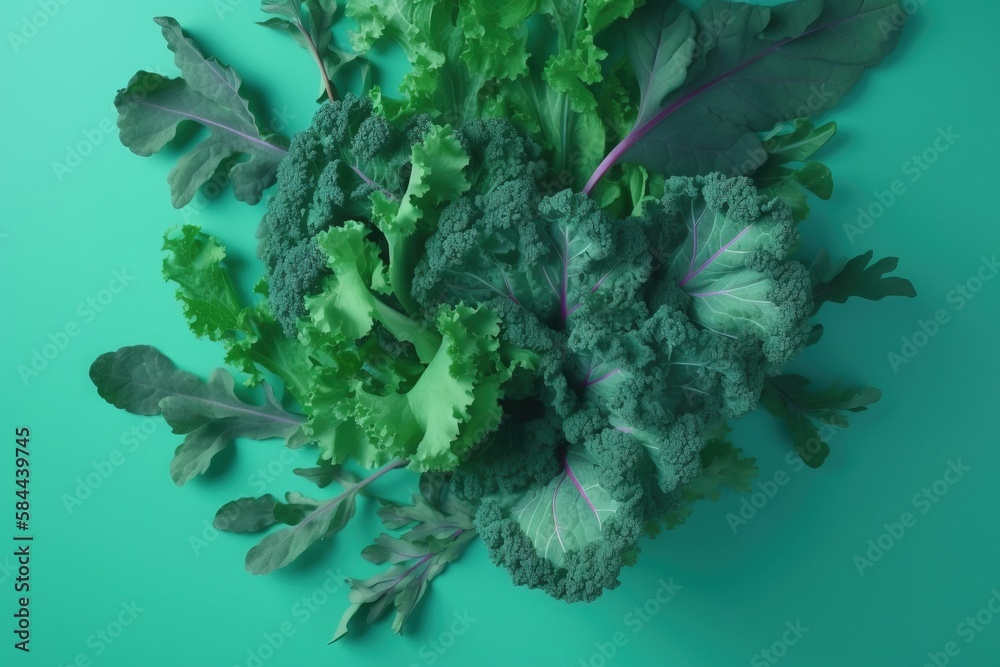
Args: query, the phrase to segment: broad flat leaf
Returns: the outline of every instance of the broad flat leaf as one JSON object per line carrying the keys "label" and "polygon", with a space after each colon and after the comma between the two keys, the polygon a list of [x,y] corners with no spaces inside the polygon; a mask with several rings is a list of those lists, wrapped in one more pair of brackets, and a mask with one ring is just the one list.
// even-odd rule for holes
{"label": "broad flat leaf", "polygon": [[227,173],[237,199],[253,204],[259,201],[264,190],[274,183],[277,164],[286,153],[287,139],[260,127],[240,91],[241,79],[233,69],[203,54],[194,42],[184,34],[175,20],[168,17],[157,17],[158,22],[183,78],[169,78],[143,71],[137,73],[115,99],[121,142],[138,155],[149,156],[159,151],[176,136],[180,123],[193,122],[207,129],[209,134],[181,157],[168,177],[174,206],[180,208],[190,202],[199,187],[207,182],[219,171]]}
{"label": "broad flat leaf", "polygon": [[684,83],[696,46],[695,38],[697,31],[697,26],[690,12],[678,4],[671,4],[667,9],[644,12],[636,18],[643,19],[638,27],[630,32],[626,45],[626,50],[634,72],[638,80],[640,105],[638,111],[638,118],[648,118],[659,108],[666,97]]}
{"label": "broad flat leaf", "polygon": [[784,420],[791,434],[794,447],[804,462],[811,467],[817,468],[827,459],[830,449],[819,426],[827,433],[830,427],[838,430],[849,426],[847,412],[861,412],[881,398],[881,392],[873,387],[853,388],[838,388],[836,384],[826,391],[811,392],[806,389],[811,381],[799,375],[787,375],[768,378],[760,401],[772,415]]}
{"label": "broad flat leaf", "polygon": [[116,407],[138,415],[157,415],[161,413],[160,400],[175,394],[192,394],[203,384],[202,380],[193,374],[176,368],[170,359],[151,346],[140,345],[123,347],[116,351],[100,355],[91,365],[89,374],[101,398]]}
{"label": "broad flat leaf", "polygon": [[811,268],[814,282],[813,295],[813,313],[817,312],[823,303],[828,302],[843,303],[853,296],[875,301],[891,296],[916,297],[916,291],[910,281],[899,277],[884,277],[897,268],[898,258],[894,257],[883,258],[869,266],[874,253],[869,251],[848,261],[842,261],[836,268],[832,268],[828,254],[824,250],[819,253]]}
{"label": "broad flat leaf", "polygon": [[589,192],[616,161],[635,162],[669,175],[690,175],[714,172],[737,173],[747,157],[761,151],[761,141],[757,134],[771,129],[776,123],[804,116],[813,116],[835,105],[858,82],[864,70],[877,64],[895,48],[906,14],[897,0],[797,0],[774,9],[757,5],[708,0],[697,13],[700,43],[707,44],[691,67],[686,84],[657,105],[642,105],[647,111],[638,118],[635,126],[594,173],[584,191]]}
{"label": "broad flat leaf", "polygon": [[261,531],[275,523],[274,510],[277,501],[270,493],[257,498],[248,497],[229,502],[219,509],[213,521],[213,525],[216,529],[230,532],[243,533],[253,533]]}
{"label": "broad flat leaf", "polygon": [[435,473],[426,473],[421,476],[420,494],[413,494],[413,505],[386,503],[379,513],[386,528],[395,529],[411,526],[400,538],[383,533],[361,553],[365,559],[376,564],[390,563],[389,569],[366,580],[351,579],[350,606],[343,615],[331,641],[336,641],[348,633],[351,621],[362,610],[366,611],[365,622],[371,624],[393,609],[396,613],[393,624],[394,631],[401,634],[405,623],[429,588],[430,581],[460,555],[477,534],[472,519],[474,510],[456,500],[450,493],[442,475]]}
{"label": "broad flat leaf", "polygon": [[564,566],[566,553],[581,551],[586,544],[599,539],[604,522],[611,518],[619,506],[598,482],[599,469],[581,448],[573,447],[567,451],[564,473],[555,478],[543,489],[530,489],[509,512],[531,541],[538,553],[557,567]]}
{"label": "broad flat leaf", "polygon": [[264,384],[265,403],[259,406],[244,402],[234,394],[234,378],[224,369],[214,370],[206,384],[195,376],[175,368],[171,361],[154,348],[147,346],[134,346],[101,355],[91,367],[90,375],[100,395],[115,406],[137,414],[162,414],[174,433],[185,434],[185,439],[177,449],[171,465],[171,476],[178,485],[206,471],[213,457],[238,437],[260,440],[272,438],[284,438],[286,443],[295,441],[299,436],[305,417],[286,412],[276,399],[269,385]]}

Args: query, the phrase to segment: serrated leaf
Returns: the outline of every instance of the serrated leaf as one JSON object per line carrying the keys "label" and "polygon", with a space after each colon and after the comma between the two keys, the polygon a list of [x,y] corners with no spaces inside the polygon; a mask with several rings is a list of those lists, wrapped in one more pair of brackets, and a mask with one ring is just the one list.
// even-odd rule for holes
{"label": "serrated leaf", "polygon": [[[223,266],[226,250],[216,238],[202,233],[198,227],[187,225],[178,229],[170,229],[164,236],[164,250],[168,253],[163,262],[163,277],[178,284],[176,296],[182,304],[190,328],[196,336],[222,342],[226,347],[226,363],[247,374],[246,385],[253,386],[264,378],[258,365],[278,375],[299,399],[308,393],[303,383],[309,363],[306,352],[299,342],[284,336],[269,311],[265,300],[253,308],[243,305],[236,293],[228,270]],[[296,447],[309,441],[304,431],[289,439],[288,446]]]}
{"label": "serrated leaf", "polygon": [[[737,492],[745,493],[751,491],[751,482],[759,474],[754,457],[742,457],[743,451],[737,448],[729,441],[727,435],[732,430],[725,425],[706,435],[706,444],[700,454],[702,469],[698,475],[679,489],[681,497],[680,504],[664,518],[667,528],[673,528],[684,523],[692,513],[692,503],[702,499],[717,500],[722,496],[722,487],[727,487]],[[647,527],[647,532],[654,537],[661,529],[657,525]]]}
{"label": "serrated leaf", "polygon": [[824,251],[819,252],[810,269],[814,284],[813,293],[814,315],[825,302],[845,303],[850,297],[858,297],[875,301],[891,296],[916,297],[916,291],[910,281],[899,277],[884,277],[897,268],[899,258],[891,257],[883,258],[869,266],[874,253],[869,251],[848,261],[842,261],[836,268],[832,268],[828,254]]}
{"label": "serrated leaf", "polygon": [[351,622],[360,611],[365,610],[365,622],[370,624],[378,620],[392,608],[396,611],[393,630],[401,634],[405,623],[427,591],[431,580],[460,555],[477,534],[472,519],[474,510],[457,501],[449,492],[443,474],[425,473],[420,477],[420,494],[414,494],[412,506],[385,503],[379,514],[388,529],[413,525],[401,538],[383,534],[361,552],[365,559],[376,564],[390,563],[389,569],[366,580],[351,579],[350,606],[343,615],[331,641],[335,641],[347,634]]}
{"label": "serrated leaf", "polygon": [[288,142],[284,137],[261,128],[240,91],[241,80],[235,70],[203,54],[195,43],[183,33],[178,23],[168,16],[154,19],[159,24],[183,78],[170,78],[143,71],[138,72],[115,98],[121,142],[138,155],[148,156],[158,152],[176,137],[180,123],[196,123],[209,130],[209,135],[180,157],[177,164],[168,177],[174,206],[180,208],[190,202],[199,188],[221,171],[227,174],[237,199],[254,205],[259,201],[264,190],[274,183],[278,163],[286,153]]}
{"label": "serrated leaf", "polygon": [[820,426],[842,429],[848,426],[847,413],[866,411],[868,406],[880,400],[881,392],[873,387],[850,388],[839,388],[835,383],[828,391],[810,392],[806,388],[810,383],[809,379],[796,375],[769,377],[760,401],[770,414],[783,420],[789,429],[794,447],[806,465],[816,468],[824,462],[830,451],[828,443],[820,431]]}

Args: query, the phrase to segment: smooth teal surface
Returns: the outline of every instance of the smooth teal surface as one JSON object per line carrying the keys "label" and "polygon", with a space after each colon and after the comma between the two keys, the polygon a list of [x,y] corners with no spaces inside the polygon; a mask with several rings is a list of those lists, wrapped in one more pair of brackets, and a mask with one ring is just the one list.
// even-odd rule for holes
{"label": "smooth teal surface", "polygon": [[[401,639],[385,624],[332,646],[325,645],[346,605],[345,587],[326,595],[344,576],[370,573],[358,552],[375,535],[371,512],[307,561],[265,577],[251,577],[241,565],[251,540],[206,529],[217,507],[252,492],[279,450],[274,443],[247,443],[219,470],[178,490],[166,472],[178,439],[164,424],[115,411],[96,395],[86,373],[95,356],[125,344],[154,344],[186,368],[204,375],[222,359],[215,344],[194,341],[159,270],[161,234],[170,224],[198,223],[225,242],[247,281],[259,273],[253,237],[261,211],[223,197],[179,212],[171,208],[165,180],[172,158],[139,159],[116,142],[112,96],[136,69],[175,71],[151,16],[172,14],[213,53],[239,69],[250,88],[263,92],[287,134],[308,124],[317,83],[307,54],[252,22],[262,19],[254,0],[133,2],[8,0],[0,9],[5,141],[0,182],[0,264],[3,268],[3,366],[0,435],[0,665],[272,667],[423,665],[652,665],[710,667],[737,665],[921,667],[953,641],[952,655],[935,658],[957,667],[998,667],[1000,660],[1000,612],[1000,572],[998,403],[1000,282],[982,262],[1000,253],[1000,225],[996,214],[1000,4],[985,0],[906,0],[915,11],[900,48],[830,115],[842,130],[821,157],[832,168],[838,185],[832,202],[816,205],[804,228],[806,250],[900,256],[900,273],[916,284],[920,298],[824,306],[825,339],[792,366],[818,380],[865,382],[883,389],[884,399],[833,439],[831,457],[818,472],[790,464],[780,427],[759,413],[738,423],[734,441],[758,458],[763,482],[782,470],[788,479],[746,524],[730,528],[745,498],[733,495],[699,507],[687,525],[646,544],[638,566],[624,572],[621,587],[590,605],[568,605],[510,583],[478,544],[436,581],[418,622]],[[13,650],[13,439],[14,427],[32,428],[32,652]],[[80,329],[37,376],[23,380],[16,369],[71,323]],[[887,358],[940,310],[948,318],[911,360],[894,369]],[[862,234],[847,228],[898,179],[905,190]],[[9,39],[48,4],[59,10],[16,50]],[[57,175],[52,166],[81,141],[93,147],[70,172]],[[297,463],[277,465],[273,491],[308,488],[289,473]],[[890,549],[861,574],[855,559],[881,538]],[[981,272],[991,277],[970,300],[952,291]],[[914,517],[899,539],[881,535],[907,511]],[[774,663],[758,653],[784,639],[795,640]],[[664,606],[655,600],[663,580],[680,587]],[[958,463],[969,469],[953,484],[934,484]],[[937,160],[925,171],[913,171],[912,157],[926,152]],[[104,293],[118,270],[128,283],[108,301]],[[943,153],[933,147],[941,132],[957,135]],[[91,495],[67,507],[68,497]],[[936,502],[919,498],[928,487]]]}

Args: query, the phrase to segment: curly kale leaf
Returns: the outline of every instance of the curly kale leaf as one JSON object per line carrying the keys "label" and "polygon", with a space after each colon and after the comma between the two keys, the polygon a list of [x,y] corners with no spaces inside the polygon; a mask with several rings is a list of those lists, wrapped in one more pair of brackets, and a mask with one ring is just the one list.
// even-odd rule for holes
{"label": "curly kale leaf", "polygon": [[395,202],[404,196],[411,170],[412,145],[421,139],[429,124],[416,118],[409,127],[396,128],[374,110],[372,100],[348,95],[343,100],[323,106],[315,113],[311,127],[293,136],[287,157],[282,161],[277,174],[278,184],[258,231],[258,254],[264,262],[270,299],[275,317],[288,337],[296,337],[296,321],[305,314],[304,298],[319,291],[324,276],[328,274],[325,259],[315,241],[318,234],[351,220],[364,221],[373,226],[373,195],[378,192],[381,202]]}
{"label": "curly kale leaf", "polygon": [[687,227],[687,237],[670,259],[670,276],[691,298],[690,315],[696,323],[723,336],[736,338],[749,337],[759,340],[772,367],[779,367],[805,346],[810,330],[807,319],[812,309],[812,290],[808,269],[787,257],[798,239],[798,231],[789,209],[778,200],[764,201],[748,178],[712,174],[704,177],[674,177],[667,181],[664,205],[667,215]]}

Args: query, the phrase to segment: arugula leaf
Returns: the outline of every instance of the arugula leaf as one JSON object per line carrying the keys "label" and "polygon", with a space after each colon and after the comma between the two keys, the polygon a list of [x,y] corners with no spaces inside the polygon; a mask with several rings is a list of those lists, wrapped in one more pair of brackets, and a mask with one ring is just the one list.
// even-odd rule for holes
{"label": "arugula leaf", "polygon": [[376,564],[391,563],[389,569],[366,580],[351,579],[350,606],[345,612],[331,640],[336,641],[348,633],[350,621],[362,610],[368,610],[364,620],[370,624],[380,619],[393,607],[396,613],[392,630],[401,634],[404,625],[429,588],[431,580],[443,571],[447,564],[457,559],[476,535],[473,519],[474,510],[458,501],[449,493],[443,475],[425,472],[421,477],[419,494],[414,494],[412,506],[386,503],[378,512],[386,528],[397,529],[412,526],[401,537],[393,537],[384,533],[361,553],[365,559]]}
{"label": "arugula leaf", "polygon": [[558,567],[564,566],[567,553],[582,551],[584,546],[600,538],[603,525],[617,510],[619,505],[600,484],[598,467],[579,446],[567,450],[563,474],[556,477],[542,490],[534,489],[524,494],[510,511],[539,554]]}
{"label": "arugula leaf", "polygon": [[357,496],[363,488],[389,471],[405,466],[407,461],[393,461],[363,480],[343,485],[344,491],[332,499],[324,502],[316,501],[294,493],[286,494],[286,503],[276,503],[274,507],[274,519],[290,526],[270,534],[248,552],[245,564],[247,570],[253,574],[267,574],[292,562],[310,546],[319,540],[328,538],[343,529],[355,514]]}
{"label": "arugula leaf", "polygon": [[175,137],[181,123],[194,122],[209,130],[210,134],[182,156],[168,177],[174,206],[179,209],[189,203],[199,188],[219,172],[228,174],[236,198],[251,204],[258,203],[264,190],[274,183],[278,163],[287,151],[288,139],[260,127],[240,91],[241,80],[235,70],[203,54],[194,42],[183,33],[178,23],[168,16],[154,19],[159,24],[183,78],[170,78],[144,71],[137,72],[115,98],[121,142],[137,155],[148,156],[158,152]]}
{"label": "arugula leaf", "polygon": [[875,301],[891,296],[916,297],[916,291],[910,281],[899,277],[884,277],[897,268],[899,258],[893,257],[882,258],[869,267],[874,254],[872,250],[849,260],[842,261],[833,269],[827,251],[821,250],[810,268],[814,283],[813,292],[813,315],[826,302],[845,303],[850,297],[858,297]]}
{"label": "arugula leaf", "polygon": [[[896,28],[907,16],[897,0],[798,0],[773,8],[755,5],[709,0],[698,11],[699,43],[706,45],[692,64],[686,84],[657,103],[640,102],[643,110],[629,134],[609,153],[590,178],[583,191],[589,193],[618,160],[638,163],[652,170],[670,174],[692,175],[718,171],[736,173],[748,155],[759,153],[762,147],[757,132],[766,132],[778,122],[806,115],[813,115],[833,106],[856,84],[865,69],[874,66],[893,50],[901,32]],[[674,47],[673,40],[663,39],[664,47]]]}
{"label": "arugula leaf", "polygon": [[357,54],[336,48],[333,43],[332,29],[338,10],[337,0],[262,0],[261,7],[262,12],[278,15],[257,24],[289,34],[302,47],[310,52],[320,71],[321,83],[320,102],[327,98],[331,103],[337,99],[336,89],[332,79],[338,70],[356,61],[361,66],[363,79],[368,69],[368,61]]}
{"label": "arugula leaf", "polygon": [[881,398],[881,392],[873,387],[853,388],[838,388],[836,383],[828,390],[820,392],[810,392],[806,388],[811,382],[800,375],[787,375],[768,378],[760,401],[770,414],[785,421],[791,434],[794,447],[806,465],[817,469],[831,452],[818,426],[833,427],[841,430],[849,425],[846,412],[861,412]]}
{"label": "arugula leaf", "polygon": [[319,466],[311,468],[295,468],[292,473],[314,482],[321,489],[325,488],[335,481],[343,486],[347,482],[357,481],[348,477],[342,466],[331,464],[321,461]]}
{"label": "arugula leaf", "polygon": [[102,398],[119,408],[140,415],[162,414],[174,433],[186,435],[171,464],[171,477],[178,486],[207,470],[213,457],[239,437],[260,440],[284,437],[288,446],[298,446],[306,442],[301,429],[305,417],[286,412],[275,398],[269,385],[264,384],[265,404],[258,406],[244,402],[234,394],[234,378],[225,370],[217,369],[211,373],[208,383],[204,383],[192,374],[177,369],[167,357],[151,346],[130,346],[99,356],[91,366],[90,376]]}

